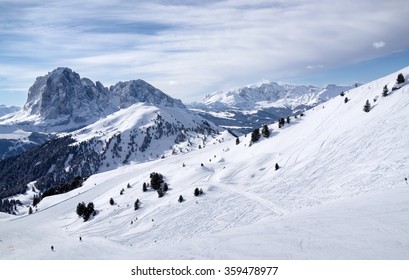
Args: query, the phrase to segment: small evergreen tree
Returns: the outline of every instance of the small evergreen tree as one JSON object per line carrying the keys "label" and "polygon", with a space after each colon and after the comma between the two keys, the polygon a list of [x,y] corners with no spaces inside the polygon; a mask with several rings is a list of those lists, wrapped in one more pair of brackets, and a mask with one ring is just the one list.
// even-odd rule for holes
{"label": "small evergreen tree", "polygon": [[42,199],[41,195],[34,195],[33,197],[33,201],[32,206],[36,206],[41,200]]}
{"label": "small evergreen tree", "polygon": [[163,188],[163,192],[167,192],[168,190],[168,184],[166,183],[164,183],[163,186],[162,190]]}
{"label": "small evergreen tree", "polygon": [[200,194],[200,192],[198,188],[195,188],[194,192],[194,196],[199,196]]}
{"label": "small evergreen tree", "polygon": [[388,90],[389,92],[387,85],[385,85],[383,89],[382,96],[386,97],[387,95],[388,97]]}
{"label": "small evergreen tree", "polygon": [[270,135],[269,129],[267,125],[264,125],[262,129],[262,133],[263,137],[268,138]]}
{"label": "small evergreen tree", "polygon": [[290,122],[290,117],[287,117],[287,120],[286,120],[289,125]]}
{"label": "small evergreen tree", "polygon": [[111,197],[109,201],[110,205],[114,205],[114,203],[115,203],[113,198]]}
{"label": "small evergreen tree", "polygon": [[160,198],[164,196],[164,193],[162,189],[160,187],[158,190],[157,188],[158,197]]}
{"label": "small evergreen tree", "polygon": [[405,82],[405,79],[402,73],[400,73],[397,77],[397,83],[400,84]]}
{"label": "small evergreen tree", "polygon": [[76,210],[77,215],[81,217],[82,217],[85,211],[85,209],[86,207],[84,202],[80,202],[82,203],[78,203]]}
{"label": "small evergreen tree", "polygon": [[127,187],[127,188],[131,188],[131,186],[128,182]]}
{"label": "small evergreen tree", "polygon": [[342,95],[342,97],[346,94],[342,91],[340,94],[341,97]]}
{"label": "small evergreen tree", "polygon": [[31,206],[30,205],[28,213],[30,216],[33,212],[33,210]]}
{"label": "small evergreen tree", "polygon": [[123,187],[121,191],[120,190],[120,195],[123,195],[124,191],[125,191]]}
{"label": "small evergreen tree", "polygon": [[349,101],[348,97],[345,97],[344,102],[345,103],[347,103]]}
{"label": "small evergreen tree", "polygon": [[91,202],[90,201],[84,211],[83,216],[84,222],[88,221],[91,215],[95,215],[94,204]]}
{"label": "small evergreen tree", "polygon": [[147,185],[145,181],[143,184],[143,192],[146,192],[147,190]]}
{"label": "small evergreen tree", "polygon": [[134,204],[134,209],[135,211],[139,209],[139,199],[137,199]]}
{"label": "small evergreen tree", "polygon": [[284,118],[281,118],[278,123],[278,127],[280,128],[284,126],[285,122]]}
{"label": "small evergreen tree", "polygon": [[239,145],[240,143],[240,141],[238,137],[236,139],[236,145]]}
{"label": "small evergreen tree", "polygon": [[371,105],[369,101],[370,100],[367,100],[363,108],[364,113],[365,112],[369,112],[371,109]]}
{"label": "small evergreen tree", "polygon": [[150,174],[151,182],[151,187],[155,190],[159,189],[164,181],[163,180],[163,175],[159,173],[154,172]]}
{"label": "small evergreen tree", "polygon": [[278,170],[280,167],[277,162],[275,165],[275,170]]}
{"label": "small evergreen tree", "polygon": [[251,135],[251,141],[253,142],[257,142],[259,140],[260,136],[260,132],[258,128],[254,129]]}
{"label": "small evergreen tree", "polygon": [[180,203],[184,201],[184,199],[182,195],[180,195],[178,201]]}

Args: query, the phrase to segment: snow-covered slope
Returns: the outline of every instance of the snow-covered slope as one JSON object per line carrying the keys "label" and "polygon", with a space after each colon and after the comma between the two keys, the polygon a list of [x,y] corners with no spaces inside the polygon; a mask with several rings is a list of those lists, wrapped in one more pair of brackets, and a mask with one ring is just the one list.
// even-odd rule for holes
{"label": "snow-covered slope", "polygon": [[[386,97],[382,97],[382,89],[386,84],[391,90],[400,71],[409,79],[409,67],[388,76],[349,91],[346,96],[349,100],[346,104],[343,97],[337,97],[306,112],[304,117],[293,119],[280,130],[276,124],[270,126],[270,137],[249,145],[250,136],[241,138],[238,145],[233,141],[214,141],[214,145],[186,154],[140,164],[129,165],[90,177],[81,188],[62,195],[45,198],[38,206],[34,214],[15,217],[3,216],[0,229],[0,257],[6,259],[125,259],[180,259],[193,258],[216,259],[405,259],[409,258],[409,186],[405,181],[409,168],[409,87],[406,83]],[[148,182],[150,172],[162,172],[170,190],[160,199],[154,190],[142,191],[142,182]],[[94,203],[98,214],[86,223],[74,211],[81,201]],[[367,100],[373,105],[369,113],[363,112],[363,106]],[[193,194],[194,188],[203,188],[204,194],[195,198]],[[137,198],[141,206],[135,211],[133,207]],[[51,253],[49,245],[54,245],[56,251]],[[115,205],[110,205],[109,198],[115,199]],[[180,194],[186,199],[178,204]],[[282,167],[275,171],[276,162]]]}

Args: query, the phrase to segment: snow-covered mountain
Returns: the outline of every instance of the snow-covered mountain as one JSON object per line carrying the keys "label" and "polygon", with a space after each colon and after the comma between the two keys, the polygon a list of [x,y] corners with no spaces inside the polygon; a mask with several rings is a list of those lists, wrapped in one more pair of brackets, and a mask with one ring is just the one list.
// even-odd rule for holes
{"label": "snow-covered mountain", "polygon": [[174,99],[142,80],[134,80],[126,82],[119,82],[108,89],[99,82],[95,83],[87,78],[81,78],[80,75],[68,68],[60,67],[45,75],[37,78],[34,84],[29,88],[27,100],[22,110],[16,113],[5,116],[0,119],[0,125],[14,125],[27,131],[31,131],[51,133],[71,131],[90,124],[117,111],[122,108],[126,108],[136,103],[140,102],[168,107],[186,108],[181,101]]}
{"label": "snow-covered mountain", "polygon": [[[76,73],[67,68],[58,68],[45,76],[39,77],[29,91],[28,99],[22,111],[3,117],[0,127],[0,151],[2,152],[0,190],[0,199],[25,192],[29,183],[36,181],[36,188],[43,192],[58,185],[67,183],[78,176],[87,177],[98,172],[114,169],[119,166],[133,162],[143,162],[187,152],[204,147],[218,134],[218,127],[187,109],[181,101],[170,97],[142,80],[135,80],[127,82],[120,82],[108,89],[104,88],[98,81],[95,85],[90,79],[82,78]],[[40,130],[50,134],[34,132]]]}
{"label": "snow-covered mountain", "polygon": [[269,107],[286,107],[295,108],[299,106],[313,106],[317,104],[328,100],[338,95],[343,91],[346,91],[352,88],[351,86],[343,86],[329,85],[325,88],[320,88],[315,86],[311,86],[282,84],[282,85],[273,82],[269,83],[265,83],[259,86],[254,85],[237,89],[230,91],[219,91],[205,97],[203,103],[208,106],[217,109],[227,109],[251,110]]}
{"label": "snow-covered mountain", "polygon": [[188,106],[198,112],[204,117],[210,120],[220,126],[240,132],[249,132],[253,128],[262,124],[273,122],[282,117],[290,116],[315,106],[353,88],[353,86],[339,86],[331,84],[324,88],[312,86],[281,84],[272,82],[259,85],[253,85],[229,91],[218,91],[212,94],[206,96],[202,103],[193,103]]}
{"label": "snow-covered mountain", "polygon": [[[292,118],[280,129],[276,123],[269,125],[269,135],[250,144],[250,136],[240,136],[238,143],[227,134],[219,135],[203,149],[149,162],[132,164],[92,176],[86,180],[82,187],[67,193],[44,198],[35,208],[32,215],[28,215],[29,205],[19,206],[19,216],[0,215],[0,258],[7,259],[409,259],[409,208],[409,188],[405,178],[409,169],[409,67],[382,78],[350,90],[343,97],[339,96],[305,112],[303,117]],[[160,172],[169,189],[161,198],[152,188],[143,192],[142,183],[150,181],[152,172]],[[80,202],[93,202],[96,213],[86,222],[75,213]],[[29,201],[37,191],[35,183],[27,194],[15,198]],[[407,81],[396,86],[396,77],[401,71]],[[93,134],[105,126],[101,123],[92,129]],[[204,191],[202,195],[194,196],[195,187]],[[363,109],[368,100],[371,106],[367,113]],[[387,96],[381,96],[385,85],[389,90]],[[86,136],[78,131],[76,142]],[[50,251],[50,245],[54,245],[55,251]]]}

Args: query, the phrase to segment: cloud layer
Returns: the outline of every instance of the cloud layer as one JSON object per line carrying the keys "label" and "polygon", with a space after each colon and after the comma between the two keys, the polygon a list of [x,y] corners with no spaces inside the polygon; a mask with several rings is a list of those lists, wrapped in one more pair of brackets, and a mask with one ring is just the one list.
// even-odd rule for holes
{"label": "cloud layer", "polygon": [[155,1],[95,1],[45,1],[37,3],[23,1],[0,1],[0,92],[26,92],[36,76],[43,75],[58,66],[68,66],[81,75],[100,81],[107,86],[120,80],[142,78],[170,94],[183,100],[201,99],[205,94],[215,90],[243,85],[264,79],[275,80],[291,79],[297,76],[370,59],[409,48],[409,25],[406,18],[409,13],[409,4],[403,0],[388,1],[352,0],[337,1],[315,0],[276,1],[258,0],[195,1],[191,0]]}

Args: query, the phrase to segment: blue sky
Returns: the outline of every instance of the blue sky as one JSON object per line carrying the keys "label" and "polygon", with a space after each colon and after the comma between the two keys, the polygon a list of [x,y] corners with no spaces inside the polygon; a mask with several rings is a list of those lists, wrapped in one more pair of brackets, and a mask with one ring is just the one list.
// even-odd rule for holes
{"label": "blue sky", "polygon": [[143,79],[169,94],[186,102],[201,100],[205,95],[217,90],[223,90],[268,81],[323,85],[330,83],[345,84],[369,81],[409,65],[409,3],[405,0],[380,1],[376,0],[343,0],[339,1],[321,0],[246,0],[204,1],[182,0],[126,1],[122,0],[102,1],[56,1],[0,0],[0,104],[23,106],[28,90],[37,76],[41,76],[60,66],[69,67],[81,75],[109,86],[119,81]]}

